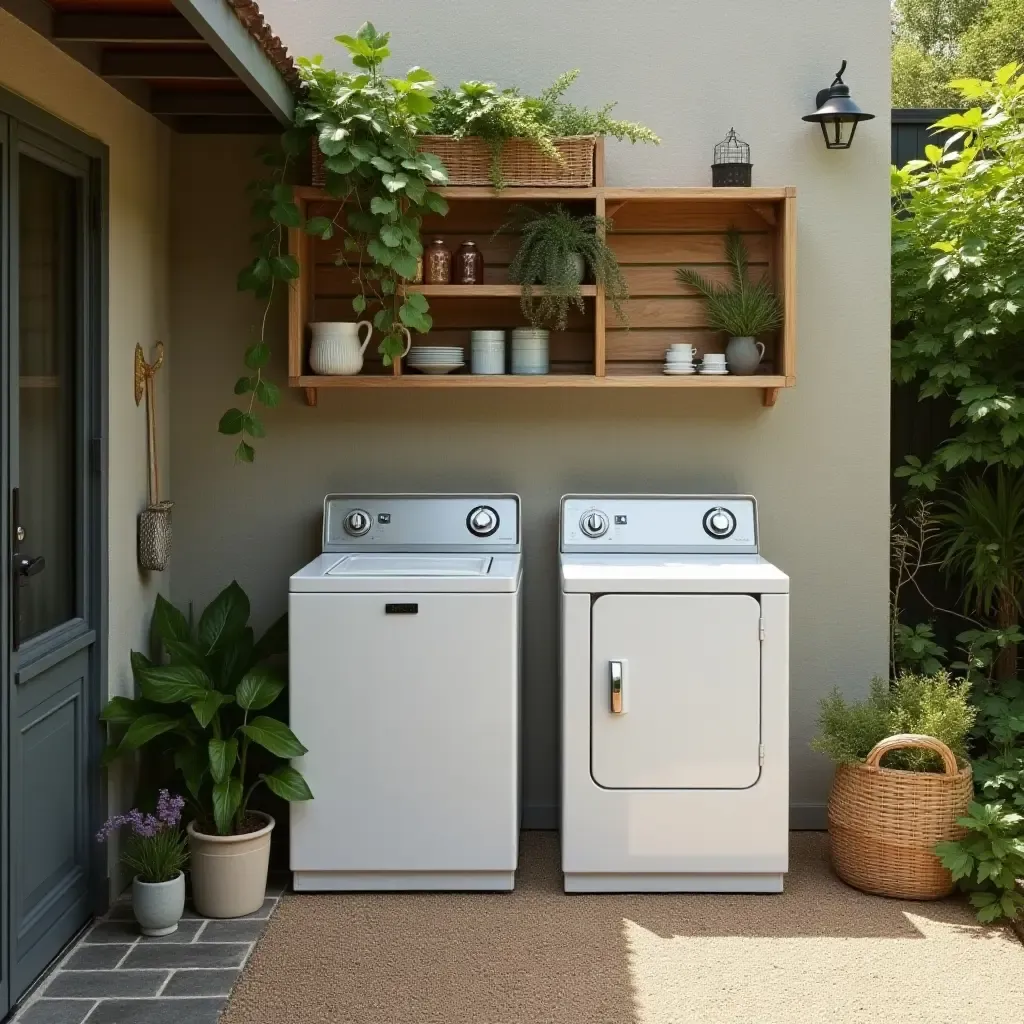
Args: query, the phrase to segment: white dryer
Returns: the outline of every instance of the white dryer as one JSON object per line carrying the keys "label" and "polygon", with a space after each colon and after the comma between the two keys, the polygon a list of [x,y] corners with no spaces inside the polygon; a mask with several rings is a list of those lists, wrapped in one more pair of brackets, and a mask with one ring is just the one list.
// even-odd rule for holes
{"label": "white dryer", "polygon": [[759,556],[756,502],[749,496],[570,496],[562,498],[560,522],[562,613],[562,859],[567,892],[778,892],[788,865],[788,576]]}
{"label": "white dryer", "polygon": [[520,503],[516,495],[327,495],[324,506],[322,555],[290,578],[290,724],[309,751],[295,763],[309,781],[315,799],[291,805],[290,860],[295,890],[512,890],[518,854],[519,800],[520,589],[521,576]]}

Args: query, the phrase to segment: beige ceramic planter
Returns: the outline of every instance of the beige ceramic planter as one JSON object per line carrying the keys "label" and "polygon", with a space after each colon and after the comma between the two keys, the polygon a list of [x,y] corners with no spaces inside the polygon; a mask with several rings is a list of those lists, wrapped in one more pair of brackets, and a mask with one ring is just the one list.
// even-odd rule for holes
{"label": "beige ceramic planter", "polygon": [[193,822],[188,825],[193,899],[196,911],[202,916],[214,918],[234,918],[256,912],[262,905],[266,892],[271,836],[275,821],[271,816],[260,812],[251,812],[268,823],[256,832],[232,836],[209,835],[196,831]]}

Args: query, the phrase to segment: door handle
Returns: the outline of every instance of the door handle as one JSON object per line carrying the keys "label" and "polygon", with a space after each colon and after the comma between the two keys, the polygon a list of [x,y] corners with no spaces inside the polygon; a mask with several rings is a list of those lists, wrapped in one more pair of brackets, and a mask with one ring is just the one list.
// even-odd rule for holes
{"label": "door handle", "polygon": [[15,571],[22,577],[26,578],[39,574],[45,567],[45,560],[43,556],[27,557],[23,557],[17,554],[15,564]]}
{"label": "door handle", "polygon": [[610,661],[610,693],[611,713],[618,715],[626,713],[625,670],[625,661]]}
{"label": "door handle", "polygon": [[38,574],[45,569],[45,560],[43,556],[23,556],[18,548],[25,537],[25,531],[21,523],[20,508],[20,489],[14,488],[11,495],[11,506],[12,538],[10,583],[11,647],[13,651],[18,651],[20,644],[20,593],[22,581]]}

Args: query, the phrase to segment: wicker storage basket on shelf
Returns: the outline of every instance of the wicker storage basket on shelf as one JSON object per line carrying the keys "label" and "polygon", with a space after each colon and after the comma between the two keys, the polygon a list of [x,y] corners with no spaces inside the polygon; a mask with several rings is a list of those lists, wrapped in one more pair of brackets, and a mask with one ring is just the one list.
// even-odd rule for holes
{"label": "wicker storage basket on shelf", "polygon": [[[563,162],[556,161],[540,151],[534,143],[524,139],[512,139],[504,143],[501,155],[502,176],[507,186],[588,187],[594,185],[594,159],[596,138],[592,136],[557,138],[553,142]],[[493,151],[488,143],[477,137],[458,139],[449,136],[420,136],[419,149],[440,157],[448,172],[450,186],[491,186],[490,171]],[[323,156],[315,139],[312,148],[312,185],[321,187],[325,182]]]}
{"label": "wicker storage basket on shelf", "polygon": [[[973,793],[971,766],[960,767],[950,749],[938,739],[924,735],[902,734],[887,738],[874,747],[863,763],[838,766],[828,805],[831,854],[834,869],[845,882],[865,892],[898,898],[938,899],[951,893],[954,882],[932,850],[938,841],[959,839],[965,832],[955,821],[966,813]],[[882,768],[879,762],[888,751],[909,747],[928,749],[942,756],[943,774]]]}

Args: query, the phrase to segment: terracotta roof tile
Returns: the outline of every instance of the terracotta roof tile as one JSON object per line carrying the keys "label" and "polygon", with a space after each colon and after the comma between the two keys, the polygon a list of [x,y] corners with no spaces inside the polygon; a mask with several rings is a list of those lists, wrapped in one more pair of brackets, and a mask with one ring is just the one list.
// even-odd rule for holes
{"label": "terracotta roof tile", "polygon": [[297,91],[299,86],[299,77],[293,60],[280,38],[275,35],[254,0],[226,0],[241,23],[262,48],[272,63],[293,91]]}

